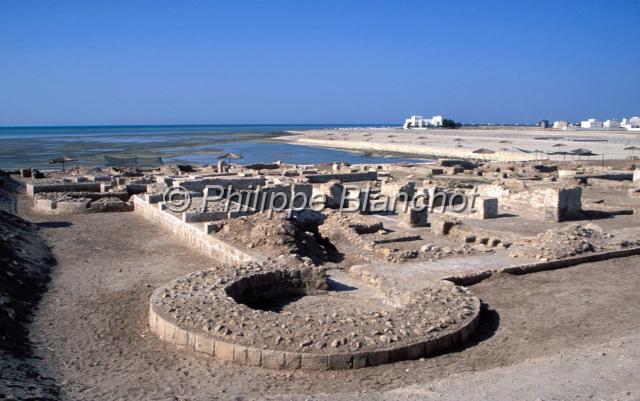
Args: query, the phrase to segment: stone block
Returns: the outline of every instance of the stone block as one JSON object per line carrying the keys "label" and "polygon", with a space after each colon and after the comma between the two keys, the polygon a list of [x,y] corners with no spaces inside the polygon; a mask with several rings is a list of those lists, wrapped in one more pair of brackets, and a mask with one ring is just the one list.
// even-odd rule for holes
{"label": "stone block", "polygon": [[258,349],[251,348],[247,348],[247,355],[246,362],[247,360],[247,365],[252,366],[260,367],[261,366],[262,358],[262,351]]}
{"label": "stone block", "polygon": [[351,354],[330,354],[329,357],[329,370],[346,370],[352,368],[352,363],[353,359]]}
{"label": "stone block", "polygon": [[424,342],[424,356],[432,356],[438,353],[439,351],[437,338],[433,338]]}
{"label": "stone block", "polygon": [[477,218],[482,219],[487,219],[494,218],[498,217],[498,198],[481,197],[476,198],[473,206],[475,209],[474,213]]}
{"label": "stone block", "polygon": [[281,370],[285,368],[285,353],[280,351],[264,350],[262,352],[262,362],[261,366],[265,368]]}
{"label": "stone block", "polygon": [[406,347],[405,358],[406,359],[411,360],[418,359],[424,356],[424,351],[425,347],[423,342],[418,342],[418,343],[410,345]]}
{"label": "stone block", "polygon": [[192,333],[188,332],[187,333],[187,346],[195,350],[196,348],[196,335]]}
{"label": "stone block", "polygon": [[234,345],[233,348],[233,359],[234,363],[242,365],[247,365],[247,358],[248,352],[247,347],[242,346],[238,345]]}
{"label": "stone block", "polygon": [[149,321],[150,331],[154,333],[156,333],[156,324],[157,318],[155,314],[152,310],[150,310],[149,315]]}
{"label": "stone block", "polygon": [[168,342],[173,343],[175,338],[175,331],[176,327],[171,323],[165,321],[164,324],[164,329],[163,340]]}
{"label": "stone block", "polygon": [[391,348],[389,359],[390,357],[390,362],[394,362],[406,360],[407,358],[407,352],[406,347],[400,346],[397,347],[392,349]]}
{"label": "stone block", "polygon": [[216,340],[215,343],[215,355],[218,359],[231,362],[234,361],[234,345],[224,342]]}
{"label": "stone block", "polygon": [[214,351],[215,347],[213,339],[205,337],[201,335],[195,334],[195,349],[196,351],[210,355],[214,355]]}
{"label": "stone block", "polygon": [[164,334],[164,320],[162,319],[158,316],[156,320],[156,335],[162,340],[163,340]]}
{"label": "stone block", "polygon": [[328,355],[312,354],[301,354],[301,365],[302,369],[313,370],[328,370],[328,365],[329,359]]}
{"label": "stone block", "polygon": [[453,336],[449,333],[438,337],[437,342],[438,352],[443,351],[451,347],[452,345],[452,340]]}
{"label": "stone block", "polygon": [[188,338],[187,331],[184,330],[176,327],[175,332],[174,343],[177,345],[186,346],[188,342]]}
{"label": "stone block", "polygon": [[301,365],[301,354],[297,353],[285,353],[285,367],[286,369],[291,370],[300,369]]}
{"label": "stone block", "polygon": [[368,366],[368,353],[366,352],[361,352],[363,353],[358,353],[353,355],[352,367],[355,369],[363,368]]}
{"label": "stone block", "polygon": [[400,213],[400,216],[403,223],[410,227],[426,227],[427,225],[428,208],[426,206],[422,207],[418,206],[416,209],[410,208],[404,213]]}
{"label": "stone block", "polygon": [[369,352],[368,357],[368,366],[375,366],[390,363],[391,361],[391,354],[389,350],[380,350],[374,351]]}

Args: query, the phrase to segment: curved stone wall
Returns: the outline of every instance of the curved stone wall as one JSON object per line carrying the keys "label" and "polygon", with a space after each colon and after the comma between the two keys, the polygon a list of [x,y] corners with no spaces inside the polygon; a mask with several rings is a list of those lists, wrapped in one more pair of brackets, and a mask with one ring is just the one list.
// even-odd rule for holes
{"label": "curved stone wall", "polygon": [[[155,290],[151,298],[149,320],[151,331],[164,341],[209,355],[217,359],[242,365],[276,369],[336,370],[360,368],[433,355],[465,341],[476,328],[480,311],[480,302],[463,288],[448,282],[436,282],[433,286],[396,299],[388,303],[394,306],[390,312],[345,316],[335,313],[331,316],[289,313],[285,314],[253,309],[242,302],[250,303],[261,297],[275,297],[291,290],[301,294],[317,293],[326,289],[324,273],[316,268],[292,268],[250,264],[237,267],[234,272],[223,274],[213,271],[203,271],[189,274]],[[318,347],[320,332],[328,338],[340,338],[342,332],[351,329],[344,347]]]}

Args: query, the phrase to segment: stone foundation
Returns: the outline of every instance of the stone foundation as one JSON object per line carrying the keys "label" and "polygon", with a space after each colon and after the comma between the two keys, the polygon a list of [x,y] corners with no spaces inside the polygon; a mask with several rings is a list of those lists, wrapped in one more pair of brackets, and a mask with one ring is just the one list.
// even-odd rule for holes
{"label": "stone foundation", "polygon": [[[447,282],[434,283],[434,287],[408,294],[396,291],[382,279],[360,271],[354,271],[355,276],[384,290],[389,296],[388,302],[397,308],[387,317],[350,327],[355,338],[366,339],[377,326],[386,327],[385,322],[409,322],[411,329],[406,331],[395,329],[401,337],[394,342],[364,342],[356,349],[339,350],[327,347],[319,349],[311,346],[314,341],[304,339],[324,331],[342,333],[343,327],[330,319],[323,320],[307,312],[300,316],[290,312],[284,315],[252,309],[245,304],[268,297],[278,296],[287,291],[314,292],[324,290],[323,274],[316,270],[249,265],[235,269],[234,276],[230,277],[207,271],[193,273],[155,290],[150,299],[149,323],[151,331],[163,341],[234,364],[281,370],[336,370],[355,369],[430,356],[465,342],[477,327],[481,302],[461,288]],[[451,311],[445,316],[431,316],[428,311],[441,307],[446,302],[451,302]],[[283,333],[284,340],[274,342],[264,342],[264,333],[270,330]],[[354,315],[340,318],[360,321],[364,317]],[[289,331],[297,340],[289,342],[286,337]],[[424,328],[421,322],[432,321],[434,325]]]}

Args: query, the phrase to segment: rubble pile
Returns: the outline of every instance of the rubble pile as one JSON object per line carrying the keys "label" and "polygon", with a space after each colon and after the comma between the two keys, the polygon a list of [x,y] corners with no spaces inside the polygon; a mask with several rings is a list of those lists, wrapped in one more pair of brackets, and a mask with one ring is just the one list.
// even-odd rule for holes
{"label": "rubble pile", "polygon": [[604,232],[602,228],[595,224],[590,223],[586,225],[572,224],[563,226],[557,229],[551,229],[532,238],[527,238],[517,241],[513,246],[509,256],[516,258],[533,258],[542,261],[554,260],[574,256],[586,253],[624,248],[633,244],[625,240],[616,240],[612,234]]}
{"label": "rubble pile", "polygon": [[316,234],[302,229],[286,218],[286,213],[276,213],[269,219],[265,213],[258,213],[249,216],[245,216],[234,219],[229,219],[218,222],[215,236],[233,244],[239,244],[250,249],[257,249],[277,257],[281,255],[291,254],[302,256],[310,255],[314,261],[324,260],[326,255],[324,247],[317,241]]}

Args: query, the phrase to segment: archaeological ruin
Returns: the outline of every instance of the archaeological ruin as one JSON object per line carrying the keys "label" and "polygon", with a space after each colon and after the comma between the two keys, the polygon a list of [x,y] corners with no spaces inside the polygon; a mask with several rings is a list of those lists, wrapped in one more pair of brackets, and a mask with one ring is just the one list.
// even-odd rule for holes
{"label": "archaeological ruin", "polygon": [[[569,266],[588,261],[640,254],[640,224],[625,219],[620,226],[608,222],[615,216],[633,215],[640,206],[637,171],[620,171],[577,163],[483,162],[444,159],[434,163],[371,165],[328,164],[303,166],[275,163],[254,168],[221,162],[216,166],[181,168],[166,166],[155,168],[101,168],[42,173],[25,169],[14,177],[24,185],[34,213],[49,215],[97,213],[134,213],[198,253],[222,264],[220,268],[192,272],[155,288],[149,302],[148,326],[155,337],[146,339],[236,365],[279,370],[337,370],[354,369],[428,357],[464,347],[479,323],[482,301],[467,287],[498,273],[519,274]],[[180,190],[178,199],[169,198],[168,193]]]}

